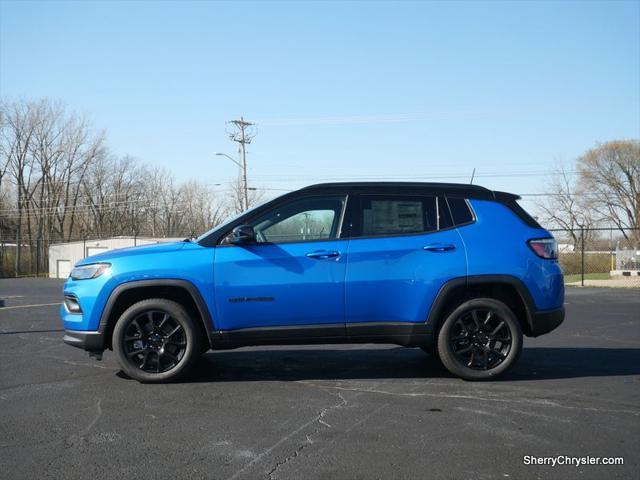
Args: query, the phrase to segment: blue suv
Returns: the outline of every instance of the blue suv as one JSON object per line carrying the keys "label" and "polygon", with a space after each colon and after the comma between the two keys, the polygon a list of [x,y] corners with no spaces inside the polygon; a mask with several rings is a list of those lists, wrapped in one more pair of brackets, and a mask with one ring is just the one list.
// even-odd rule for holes
{"label": "blue suv", "polygon": [[77,263],[65,285],[61,314],[65,329],[64,341],[100,358],[105,349],[113,350],[125,374],[142,382],[172,381],[186,374],[204,351],[255,345],[353,343],[388,343],[421,348],[437,357],[451,373],[468,380],[490,380],[512,368],[522,351],[523,334],[534,337],[551,331],[564,321],[563,279],[554,238],[517,204],[518,196],[471,185],[424,183],[323,183],[292,192],[246,212],[194,240],[117,250],[89,257]]}

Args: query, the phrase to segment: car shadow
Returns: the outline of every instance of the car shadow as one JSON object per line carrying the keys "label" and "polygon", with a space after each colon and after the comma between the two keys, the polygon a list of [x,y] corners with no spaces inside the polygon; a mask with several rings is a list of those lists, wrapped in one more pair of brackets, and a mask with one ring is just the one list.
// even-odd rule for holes
{"label": "car shadow", "polygon": [[[418,349],[397,347],[393,348],[313,349],[273,349],[212,352],[204,355],[194,370],[183,382],[258,381],[278,381],[404,378],[449,378],[453,377],[437,360]],[[504,381],[513,381],[575,378],[597,376],[624,376],[640,374],[640,348],[576,348],[536,347],[525,348],[518,363],[511,372],[500,379]]]}

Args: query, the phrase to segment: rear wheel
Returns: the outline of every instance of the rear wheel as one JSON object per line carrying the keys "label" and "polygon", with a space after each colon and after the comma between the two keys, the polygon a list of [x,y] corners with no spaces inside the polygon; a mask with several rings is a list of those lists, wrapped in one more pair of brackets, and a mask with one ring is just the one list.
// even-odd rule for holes
{"label": "rear wheel", "polygon": [[113,348],[123,371],[132,378],[142,382],[164,382],[178,379],[190,370],[201,351],[201,341],[197,326],[180,304],[166,299],[147,299],[134,304],[123,313],[116,324],[113,335]]}
{"label": "rear wheel", "polygon": [[499,301],[487,298],[477,298],[465,302],[459,306],[448,316],[438,334],[438,350],[441,361],[450,372],[466,380],[488,380],[505,373],[515,364],[522,350],[522,331],[517,318],[507,306]]}

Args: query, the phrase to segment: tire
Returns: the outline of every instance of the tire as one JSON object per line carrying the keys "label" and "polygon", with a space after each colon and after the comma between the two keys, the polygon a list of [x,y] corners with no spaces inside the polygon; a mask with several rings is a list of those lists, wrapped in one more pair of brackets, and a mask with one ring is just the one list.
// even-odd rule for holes
{"label": "tire", "polygon": [[194,321],[180,304],[166,299],[154,298],[140,301],[128,308],[119,318],[114,329],[112,341],[114,352],[123,371],[130,377],[141,382],[149,383],[166,382],[177,380],[189,372],[200,355],[202,340],[197,326]]}
{"label": "tire", "polygon": [[465,380],[480,381],[493,379],[507,372],[517,361],[522,350],[522,330],[516,315],[503,303],[491,298],[477,298],[466,301],[453,310],[446,318],[438,334],[437,346],[440,359],[449,372]]}

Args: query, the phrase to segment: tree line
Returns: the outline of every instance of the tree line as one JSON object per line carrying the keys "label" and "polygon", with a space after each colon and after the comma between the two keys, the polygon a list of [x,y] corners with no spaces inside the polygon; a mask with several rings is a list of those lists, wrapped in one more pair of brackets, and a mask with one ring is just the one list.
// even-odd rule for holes
{"label": "tree line", "polygon": [[[219,223],[229,215],[242,211],[243,193],[241,178],[222,188],[200,181],[177,182],[170,171],[143,163],[129,156],[116,156],[108,147],[105,132],[96,130],[87,119],[70,111],[62,103],[43,100],[0,102],[0,276],[47,272],[49,244],[58,242],[126,235],[162,237],[193,237]],[[591,245],[599,239],[596,227],[612,227],[618,230],[626,245],[640,249],[640,142],[636,140],[617,140],[598,145],[578,158],[572,166],[559,166],[545,190],[549,193],[539,202],[540,220],[547,227],[563,229],[566,233],[557,235],[578,248],[584,234]],[[259,202],[264,192],[251,190],[249,200],[251,205]]]}
{"label": "tree line", "polygon": [[565,230],[569,241],[578,249],[584,239],[587,244],[597,243],[601,228],[612,228],[616,230],[626,246],[630,248],[640,248],[640,140],[616,140],[600,144],[581,155],[573,164],[558,166],[546,190],[550,193],[538,205],[542,215],[541,219],[545,225]]}
{"label": "tree line", "polygon": [[[241,185],[239,181],[222,188],[200,181],[177,182],[170,171],[145,164],[129,156],[117,156],[108,149],[105,132],[95,130],[87,119],[68,110],[63,104],[44,99],[35,101],[0,102],[0,270],[0,275],[7,275],[46,272],[49,245],[58,242],[125,235],[168,237],[194,236],[221,222],[226,217],[241,210]],[[258,203],[261,192],[251,191],[250,203]]]}

